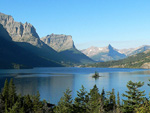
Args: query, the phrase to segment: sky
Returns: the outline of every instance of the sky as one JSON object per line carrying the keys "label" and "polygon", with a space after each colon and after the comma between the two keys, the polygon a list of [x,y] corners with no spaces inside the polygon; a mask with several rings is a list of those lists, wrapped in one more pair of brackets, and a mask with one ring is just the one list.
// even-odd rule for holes
{"label": "sky", "polygon": [[52,33],[57,34],[62,34],[71,35],[76,47],[79,49],[84,49],[88,48],[92,46],[102,47],[107,46],[110,44],[114,47],[118,49],[128,48],[132,48],[144,45],[150,45],[150,0],[0,0],[0,12],[13,16],[16,21],[24,23],[27,22],[32,24],[35,28],[40,37],[43,37]]}

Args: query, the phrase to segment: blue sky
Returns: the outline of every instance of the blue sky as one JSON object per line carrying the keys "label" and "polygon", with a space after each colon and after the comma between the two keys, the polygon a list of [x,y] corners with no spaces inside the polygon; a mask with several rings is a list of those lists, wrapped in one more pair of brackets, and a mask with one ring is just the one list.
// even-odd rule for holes
{"label": "blue sky", "polygon": [[143,45],[150,45],[150,0],[0,0],[0,12],[13,16],[15,20],[23,23],[28,22],[32,24],[36,29],[40,37],[42,37],[52,33],[57,34],[61,34],[72,35],[75,44],[78,49],[83,49],[87,48],[91,46],[96,46],[101,47],[106,46],[110,44],[116,48],[128,48],[137,47]]}

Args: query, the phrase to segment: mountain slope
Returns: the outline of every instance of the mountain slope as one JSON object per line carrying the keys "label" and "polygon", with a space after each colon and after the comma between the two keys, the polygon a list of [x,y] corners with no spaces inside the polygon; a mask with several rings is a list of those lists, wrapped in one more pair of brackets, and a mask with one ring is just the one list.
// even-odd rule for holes
{"label": "mountain slope", "polygon": [[150,50],[150,46],[148,45],[144,45],[142,46],[137,48],[133,48],[127,49],[119,50],[120,53],[125,54],[127,55],[125,56],[129,56],[133,55],[144,52],[145,51]]}
{"label": "mountain slope", "polygon": [[3,68],[29,68],[36,67],[49,66],[47,67],[62,66],[58,64],[44,59],[37,56],[32,53],[27,51],[21,47],[20,46],[19,47],[17,43],[13,42],[7,31],[5,30],[1,24],[0,25],[0,66],[1,70]]}
{"label": "mountain slope", "polygon": [[97,63],[89,65],[85,65],[87,66],[94,67],[108,67],[123,68],[145,68],[149,69],[150,67],[150,50],[148,50],[142,53],[139,53],[135,55],[130,56],[127,58],[120,60],[116,61],[112,61]]}
{"label": "mountain slope", "polygon": [[124,54],[120,53],[110,45],[109,46],[101,48],[96,47],[92,47],[81,51],[83,52],[83,53],[91,58],[96,61],[104,61],[117,60],[125,58],[127,56]]}
{"label": "mountain slope", "polygon": [[17,42],[21,42],[20,43],[16,43],[20,46],[30,52],[33,53],[38,56],[46,59],[52,61],[60,63],[63,61],[65,63],[70,62],[67,59],[59,54],[53,49],[47,45],[42,41],[40,39],[35,29],[31,24],[27,23],[23,24],[20,22],[15,22],[12,16],[6,15],[2,13],[0,13],[0,22],[4,27],[7,31],[11,37],[13,41]]}
{"label": "mountain slope", "polygon": [[71,62],[78,63],[76,64],[87,63],[93,63],[93,60],[92,60],[88,57],[82,53],[78,50],[76,48],[72,39],[72,36],[68,35],[60,35],[50,34],[52,35],[47,35],[47,36],[40,39],[46,44],[51,47],[58,52],[59,52],[59,54],[63,56],[69,60]]}

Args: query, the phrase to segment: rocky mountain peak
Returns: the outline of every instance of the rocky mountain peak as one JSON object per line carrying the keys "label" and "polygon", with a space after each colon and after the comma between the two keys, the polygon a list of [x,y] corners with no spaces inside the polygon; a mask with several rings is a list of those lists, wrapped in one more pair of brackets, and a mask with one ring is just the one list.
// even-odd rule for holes
{"label": "rocky mountain peak", "polygon": [[0,24],[4,25],[3,26],[7,31],[12,38],[13,41],[20,42],[26,42],[31,44],[35,46],[40,46],[41,44],[40,40],[35,28],[34,27],[34,26],[29,23],[25,22],[27,23],[23,24],[20,22],[15,22],[12,16],[3,14],[4,13],[0,13]]}
{"label": "rocky mountain peak", "polygon": [[53,48],[55,50],[59,52],[62,51],[67,50],[73,48],[75,48],[74,43],[72,39],[72,36],[70,35],[66,35],[62,34],[58,35],[60,34],[50,34],[52,35],[48,35],[40,39],[49,46]]}
{"label": "rocky mountain peak", "polygon": [[109,43],[108,47],[107,47],[109,51],[111,51],[115,50]]}

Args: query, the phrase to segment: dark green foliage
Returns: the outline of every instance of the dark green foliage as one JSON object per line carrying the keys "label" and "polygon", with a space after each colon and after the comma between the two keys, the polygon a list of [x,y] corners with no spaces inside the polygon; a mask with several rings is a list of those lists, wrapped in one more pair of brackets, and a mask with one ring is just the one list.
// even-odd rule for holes
{"label": "dark green foliage", "polygon": [[89,100],[89,97],[87,91],[86,92],[84,87],[83,85],[81,90],[80,88],[80,93],[78,90],[77,93],[77,97],[75,99],[74,104],[74,108],[75,106],[74,111],[76,111],[78,113],[85,113],[87,110],[88,109],[87,104]]}
{"label": "dark green foliage", "polygon": [[57,113],[72,113],[73,111],[73,106],[72,102],[73,102],[71,95],[71,92],[68,88],[65,93],[64,91],[64,96],[62,97],[58,103],[58,107],[57,105],[55,111]]}
{"label": "dark green foliage", "polygon": [[8,90],[9,88],[8,95],[8,99],[9,105],[11,108],[13,104],[14,105],[17,99],[16,97],[16,93],[15,86],[13,82],[13,79],[11,79],[9,83],[9,87]]}
{"label": "dark green foliage", "polygon": [[107,92],[107,96],[109,97],[105,100],[105,106],[104,104],[105,111],[108,111],[106,112],[111,111],[113,112],[116,108],[116,99],[114,89],[112,89],[112,91]]}
{"label": "dark green foliage", "polygon": [[27,96],[24,96],[24,108],[26,113],[30,113],[28,112],[32,111],[33,105],[33,103],[29,95],[25,95]]}
{"label": "dark green foliage", "polygon": [[33,97],[33,111],[36,112],[41,110],[43,106],[42,102],[40,100],[40,95],[38,91],[37,90],[37,94],[34,96]]}
{"label": "dark green foliage", "polygon": [[89,113],[95,113],[99,112],[100,108],[100,96],[99,91],[96,85],[94,85],[93,89],[90,90],[89,96],[88,107]]}
{"label": "dark green foliage", "polygon": [[100,77],[98,72],[95,72],[95,74],[91,76],[94,78],[96,78]]}
{"label": "dark green foliage", "polygon": [[[43,103],[45,102],[40,101],[40,96],[39,92],[34,96],[27,95],[23,96],[19,95],[16,94],[16,90],[15,86],[13,82],[13,80],[12,78],[8,84],[8,80],[6,79],[5,81],[4,88],[3,88],[1,93],[0,94],[0,113],[47,113],[43,111],[46,111],[45,108],[43,107],[45,103],[47,106],[47,102]],[[48,110],[47,109],[48,113],[50,113],[51,109],[50,108]]]}
{"label": "dark green foliage", "polygon": [[117,104],[116,108],[117,106],[116,112],[119,113],[121,112],[121,108],[119,107],[121,107],[120,103],[120,99],[119,92],[117,94],[117,102],[116,106]]}
{"label": "dark green foliage", "polygon": [[146,91],[141,91],[138,89],[144,85],[144,82],[140,83],[142,82],[135,82],[135,83],[131,81],[129,81],[127,85],[127,87],[129,91],[124,91],[128,94],[123,94],[123,96],[127,98],[127,100],[123,100],[124,104],[123,109],[124,107],[124,112],[130,112],[128,113],[132,112],[131,113],[143,103],[145,94],[143,93]]}
{"label": "dark green foliage", "polygon": [[17,95],[15,89],[15,84],[14,86],[12,78],[8,84],[8,79],[6,79],[3,90],[0,94],[0,113],[149,113],[150,111],[150,101],[145,97],[144,91],[140,91],[139,88],[140,88],[145,84],[141,82],[135,82],[135,83],[131,81],[128,82],[127,87],[130,90],[125,92],[127,93],[122,95],[128,98],[125,101],[124,99],[122,104],[120,104],[120,102],[119,91],[117,94],[117,99],[115,96],[115,90],[113,89],[105,94],[105,92],[104,87],[101,92],[100,94],[99,91],[96,85],[94,85],[93,89],[91,89],[89,93],[87,92],[83,86],[82,87],[79,92],[78,90],[77,92],[77,96],[74,100],[74,103],[71,96],[71,92],[68,88],[65,93],[64,91],[64,96],[62,97],[58,103],[58,105],[54,107],[52,107],[48,106],[53,104],[49,104],[44,100],[45,101],[40,101],[40,95],[38,91],[37,94],[33,96],[29,95],[21,96],[22,95]]}

